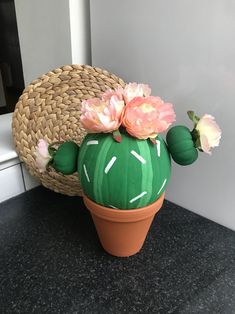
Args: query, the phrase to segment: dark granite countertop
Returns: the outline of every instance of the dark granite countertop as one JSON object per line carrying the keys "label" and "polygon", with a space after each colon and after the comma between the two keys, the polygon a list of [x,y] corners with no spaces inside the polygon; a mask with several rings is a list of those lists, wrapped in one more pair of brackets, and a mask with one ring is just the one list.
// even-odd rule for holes
{"label": "dark granite countertop", "polygon": [[119,258],[113,257],[104,252],[99,243],[93,223],[80,198],[63,196],[50,191],[42,187],[40,187],[0,204],[0,313],[83,313],[188,313],[221,313],[226,314],[235,313],[235,233],[227,229],[167,201],[154,220],[142,251],[136,255],[128,258]]}

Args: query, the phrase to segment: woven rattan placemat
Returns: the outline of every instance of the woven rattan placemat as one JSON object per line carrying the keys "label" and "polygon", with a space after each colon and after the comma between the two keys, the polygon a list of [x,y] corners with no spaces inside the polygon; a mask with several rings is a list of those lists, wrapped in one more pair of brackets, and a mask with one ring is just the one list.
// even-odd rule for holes
{"label": "woven rattan placemat", "polygon": [[43,75],[26,87],[17,104],[13,116],[12,127],[15,146],[20,159],[25,163],[28,170],[35,177],[46,187],[60,193],[72,196],[82,194],[82,190],[76,173],[72,175],[66,176],[56,172],[51,167],[48,172],[40,173],[35,165],[35,148],[39,139],[43,139],[47,140],[49,144],[53,142],[68,140],[73,140],[79,145],[85,136],[85,132],[80,123],[80,105],[82,100],[98,96],[108,88],[114,88],[118,85],[124,86],[123,80],[105,70],[95,67],[84,65],[67,65],[49,72]]}

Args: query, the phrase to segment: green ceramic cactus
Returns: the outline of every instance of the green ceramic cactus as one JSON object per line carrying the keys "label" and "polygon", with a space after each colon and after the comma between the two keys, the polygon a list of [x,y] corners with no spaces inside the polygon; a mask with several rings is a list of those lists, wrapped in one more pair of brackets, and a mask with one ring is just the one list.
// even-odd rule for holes
{"label": "green ceramic cactus", "polygon": [[115,142],[111,134],[88,134],[81,145],[78,160],[78,170],[79,176],[84,192],[89,198],[102,205],[122,209],[126,209],[139,208],[147,205],[159,198],[164,191],[169,180],[171,168],[170,157],[164,140],[158,135],[156,145],[147,140],[137,140],[126,133],[122,135],[121,143]]}
{"label": "green ceramic cactus", "polygon": [[84,139],[79,150],[78,146],[72,142],[66,142],[59,146],[57,151],[54,152],[51,164],[56,170],[66,175],[78,171],[80,181],[85,194],[92,200],[99,204],[109,207],[121,209],[131,209],[144,207],[158,199],[165,190],[169,180],[171,171],[171,166],[170,153],[175,162],[181,165],[188,165],[194,162],[198,156],[198,152],[195,146],[190,130],[184,126],[175,126],[170,129],[167,134],[166,139],[168,147],[160,135],[156,138],[156,145],[149,140],[142,140],[135,138],[124,132],[121,135],[121,142],[115,141],[111,133],[102,133],[88,134]]}

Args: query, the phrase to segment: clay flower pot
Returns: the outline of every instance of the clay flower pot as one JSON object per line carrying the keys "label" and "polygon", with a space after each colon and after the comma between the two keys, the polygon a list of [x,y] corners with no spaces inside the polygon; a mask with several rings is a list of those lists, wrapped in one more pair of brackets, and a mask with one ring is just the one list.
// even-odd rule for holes
{"label": "clay flower pot", "polygon": [[151,224],[155,215],[160,209],[164,200],[164,192],[159,199],[147,206],[132,210],[121,210],[105,207],[94,202],[84,195],[84,202],[91,214],[101,243],[103,247],[109,254],[120,257],[127,257],[135,254],[140,251],[143,245]]}

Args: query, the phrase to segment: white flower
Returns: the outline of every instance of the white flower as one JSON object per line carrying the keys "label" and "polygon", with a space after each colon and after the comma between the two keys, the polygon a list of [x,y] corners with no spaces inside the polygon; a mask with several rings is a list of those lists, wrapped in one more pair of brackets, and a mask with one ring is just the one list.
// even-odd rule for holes
{"label": "white flower", "polygon": [[211,154],[210,149],[214,147],[219,146],[219,144],[221,136],[221,131],[219,127],[215,121],[213,116],[209,115],[210,114],[205,114],[199,121],[196,126],[196,129],[199,133],[200,138],[201,148],[205,153]]}

